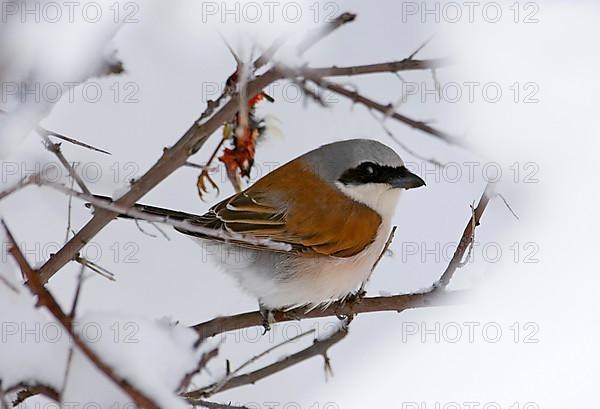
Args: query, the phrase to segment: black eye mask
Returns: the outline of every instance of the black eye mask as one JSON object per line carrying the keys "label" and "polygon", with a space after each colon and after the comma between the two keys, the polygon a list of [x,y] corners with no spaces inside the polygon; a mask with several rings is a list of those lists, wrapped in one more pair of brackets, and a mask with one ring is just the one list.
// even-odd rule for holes
{"label": "black eye mask", "polygon": [[408,189],[423,186],[425,183],[421,178],[409,171],[405,166],[395,167],[381,165],[371,162],[364,162],[354,168],[346,170],[338,180],[345,185],[358,185],[370,183],[376,183],[387,184],[397,188],[404,188]]}
{"label": "black eye mask", "polygon": [[398,168],[380,165],[372,162],[364,162],[354,168],[346,170],[338,180],[344,184],[349,185],[372,183],[386,183],[390,180],[398,176],[405,171],[408,172],[405,167],[398,167]]}

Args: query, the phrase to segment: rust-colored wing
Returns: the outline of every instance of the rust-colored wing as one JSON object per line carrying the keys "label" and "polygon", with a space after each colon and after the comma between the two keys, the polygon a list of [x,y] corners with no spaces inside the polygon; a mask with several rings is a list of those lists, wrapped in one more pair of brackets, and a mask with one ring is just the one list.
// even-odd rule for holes
{"label": "rust-colored wing", "polygon": [[[350,199],[335,187],[324,184],[308,167],[302,159],[296,159],[262,178],[249,188],[224,200],[213,207],[208,213],[191,221],[212,229],[223,229],[228,231],[290,244],[294,252],[307,255],[314,254],[342,257],[350,257],[360,252],[374,240],[382,218],[367,206]],[[195,233],[179,230],[190,235],[199,235]]]}

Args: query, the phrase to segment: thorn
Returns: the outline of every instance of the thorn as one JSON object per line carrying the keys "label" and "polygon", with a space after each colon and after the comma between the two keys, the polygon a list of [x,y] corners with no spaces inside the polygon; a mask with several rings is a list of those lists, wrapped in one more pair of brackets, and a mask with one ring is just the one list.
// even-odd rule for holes
{"label": "thorn", "polygon": [[238,67],[242,62],[228,42],[225,38],[221,32],[218,32],[219,36],[224,43],[236,62],[236,63]]}
{"label": "thorn", "polygon": [[436,34],[433,34],[410,55],[407,59],[408,60],[412,60],[418,52],[419,52],[434,38]]}
{"label": "thorn", "polygon": [[520,220],[517,214],[516,214],[503,195],[499,193],[496,193],[495,196],[500,198],[513,216],[514,216],[516,220]]}

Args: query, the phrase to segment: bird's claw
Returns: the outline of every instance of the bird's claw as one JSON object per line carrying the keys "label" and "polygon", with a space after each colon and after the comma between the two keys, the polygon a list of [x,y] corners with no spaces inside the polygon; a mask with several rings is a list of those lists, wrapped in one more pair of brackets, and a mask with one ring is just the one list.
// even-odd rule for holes
{"label": "bird's claw", "polygon": [[361,288],[357,292],[349,294],[342,302],[343,306],[347,305],[351,306],[360,303],[366,294],[365,290]]}
{"label": "bird's claw", "polygon": [[366,291],[362,287],[356,292],[350,294],[343,299],[340,303],[338,309],[344,310],[346,306],[350,307],[350,313],[346,312],[341,313],[337,313],[336,316],[339,320],[347,322],[346,325],[350,323],[354,317],[355,314],[352,311],[352,307],[357,304],[360,303],[366,294]]}
{"label": "bird's claw", "polygon": [[274,317],[273,310],[268,309],[261,305],[260,304],[259,311],[263,319],[262,324],[264,331],[262,335],[265,335],[271,328],[271,324],[274,324],[276,321]]}
{"label": "bird's claw", "polygon": [[213,188],[217,191],[217,195],[220,191],[219,188],[215,181],[210,176],[207,169],[203,169],[198,177],[197,181],[197,185],[198,193],[201,199],[203,199],[203,195],[208,192],[207,182]]}

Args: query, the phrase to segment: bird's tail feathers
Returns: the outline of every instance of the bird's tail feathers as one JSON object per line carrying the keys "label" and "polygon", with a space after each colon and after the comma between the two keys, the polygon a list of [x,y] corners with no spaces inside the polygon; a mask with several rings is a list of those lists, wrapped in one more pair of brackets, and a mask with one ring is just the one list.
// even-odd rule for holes
{"label": "bird's tail feathers", "polygon": [[[148,215],[167,217],[172,220],[176,220],[181,221],[186,220],[193,221],[198,220],[202,217],[199,215],[164,208],[140,204],[136,204],[131,207]],[[104,200],[110,203],[114,202],[111,197],[100,195],[94,195],[95,198]],[[136,219],[132,216],[121,212],[117,217],[129,219]],[[89,208],[93,206],[90,202],[84,205]]]}

